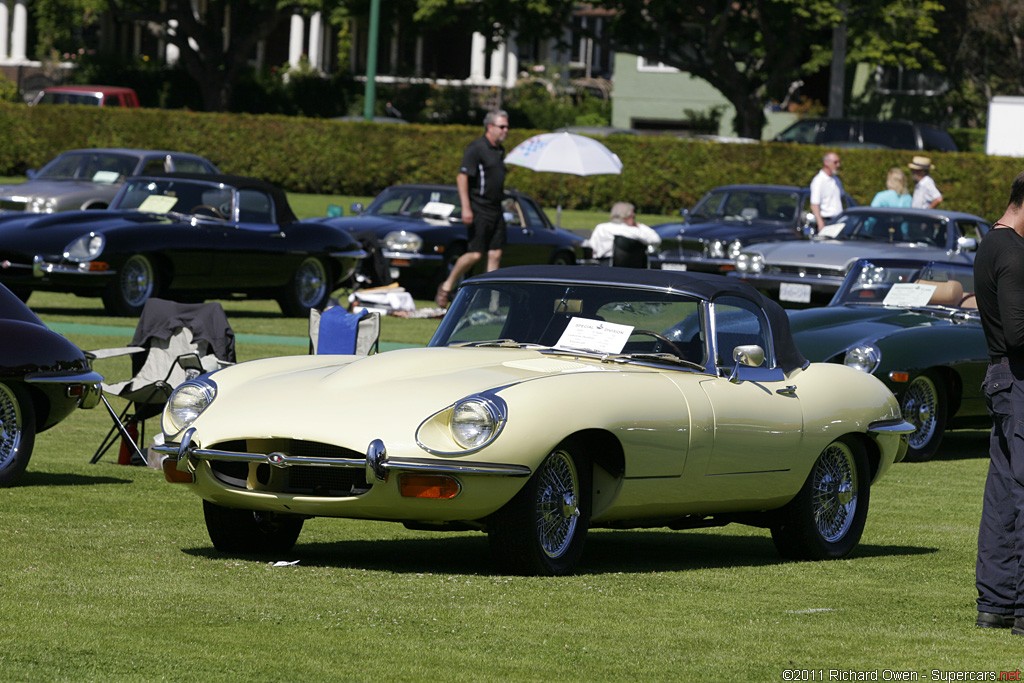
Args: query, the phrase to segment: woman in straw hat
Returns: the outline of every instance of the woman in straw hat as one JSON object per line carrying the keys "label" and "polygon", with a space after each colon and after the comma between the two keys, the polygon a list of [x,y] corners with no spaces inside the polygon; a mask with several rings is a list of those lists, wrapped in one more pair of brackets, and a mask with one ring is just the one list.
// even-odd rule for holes
{"label": "woman in straw hat", "polygon": [[915,181],[912,203],[912,208],[935,208],[942,202],[943,196],[936,186],[934,181],[930,175],[930,171],[932,167],[931,158],[922,156],[914,156],[912,160],[908,165]]}

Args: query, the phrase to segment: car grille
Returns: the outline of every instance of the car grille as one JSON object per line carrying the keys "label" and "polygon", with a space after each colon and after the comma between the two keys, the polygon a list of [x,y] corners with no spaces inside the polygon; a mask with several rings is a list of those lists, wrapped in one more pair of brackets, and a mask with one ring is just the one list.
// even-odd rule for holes
{"label": "car grille", "polygon": [[[219,481],[231,487],[274,493],[304,494],[329,497],[346,497],[362,495],[373,487],[366,482],[365,467],[330,467],[299,465],[275,467],[265,463],[246,463],[212,460],[210,466]],[[366,454],[328,444],[296,440],[288,440],[283,443],[275,442],[273,450],[285,452],[293,456],[365,460]],[[235,452],[265,452],[263,447],[251,448],[244,442],[234,441],[214,446],[214,449]]]}
{"label": "car grille", "polygon": [[0,210],[25,211],[27,204],[25,201],[17,201],[4,199],[0,199]]}
{"label": "car grille", "polygon": [[779,275],[794,276],[810,278],[841,278],[845,276],[845,271],[832,268],[820,268],[803,266],[797,267],[766,264],[763,273],[770,275]]}
{"label": "car grille", "polygon": [[706,246],[704,240],[691,240],[681,239],[679,242],[679,251],[682,258],[699,258],[705,256],[705,252]]}

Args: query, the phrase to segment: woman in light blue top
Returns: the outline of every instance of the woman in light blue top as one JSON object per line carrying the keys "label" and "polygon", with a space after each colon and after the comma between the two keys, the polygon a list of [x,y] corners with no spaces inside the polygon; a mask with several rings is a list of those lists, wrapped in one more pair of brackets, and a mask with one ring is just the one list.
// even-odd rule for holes
{"label": "woman in light blue top", "polygon": [[871,207],[882,207],[903,208],[911,206],[912,196],[906,191],[906,175],[900,167],[893,167],[888,170],[886,181],[887,190],[878,192],[871,202]]}

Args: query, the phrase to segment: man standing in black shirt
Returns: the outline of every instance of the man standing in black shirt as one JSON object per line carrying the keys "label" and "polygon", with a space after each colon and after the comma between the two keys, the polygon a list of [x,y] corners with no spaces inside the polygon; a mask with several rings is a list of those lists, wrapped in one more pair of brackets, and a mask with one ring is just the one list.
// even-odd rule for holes
{"label": "man standing in black shirt", "polygon": [[500,110],[488,112],[484,120],[484,135],[467,145],[456,180],[461,204],[461,217],[468,230],[467,251],[457,259],[447,277],[438,287],[434,302],[443,309],[449,305],[452,292],[460,279],[476,265],[487,252],[487,272],[499,268],[506,237],[506,227],[503,217],[502,206],[506,168],[504,162],[505,151],[501,144],[507,136],[509,126],[507,112]]}
{"label": "man standing in black shirt", "polygon": [[979,246],[974,265],[976,296],[990,359],[983,386],[989,412],[993,420],[990,442],[990,462],[985,486],[976,565],[977,609],[977,626],[984,628],[1010,628],[1013,635],[1024,635],[1024,173],[1020,173],[1012,184],[1008,207]]}

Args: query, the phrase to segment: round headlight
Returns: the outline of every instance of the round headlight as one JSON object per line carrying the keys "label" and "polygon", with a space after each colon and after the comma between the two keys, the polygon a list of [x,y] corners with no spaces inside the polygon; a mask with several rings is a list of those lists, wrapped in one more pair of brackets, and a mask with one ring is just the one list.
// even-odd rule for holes
{"label": "round headlight", "polygon": [[403,231],[390,232],[384,237],[383,242],[386,249],[394,251],[417,252],[422,248],[423,242],[422,238],[418,235],[414,233]]}
{"label": "round headlight", "polygon": [[189,381],[178,386],[172,393],[167,402],[163,417],[162,426],[165,433],[174,434],[190,426],[213,401],[216,395],[216,385],[209,382],[197,381]]}
{"label": "round headlight", "polygon": [[724,258],[725,256],[726,243],[722,240],[712,240],[708,245],[708,256],[712,258]]}
{"label": "round headlight", "polygon": [[734,259],[739,255],[742,248],[742,244],[740,240],[734,240],[728,244],[726,251],[728,257]]}
{"label": "round headlight", "polygon": [[487,444],[496,436],[504,421],[504,416],[501,408],[491,401],[480,397],[476,397],[462,400],[454,406],[451,417],[451,426],[452,436],[459,445],[467,449],[479,448]]}
{"label": "round headlight", "polygon": [[63,254],[66,259],[76,262],[82,262],[92,260],[102,253],[105,245],[105,237],[101,234],[89,233],[78,238],[67,245]]}
{"label": "round headlight", "polygon": [[32,197],[26,205],[27,211],[35,213],[52,213],[55,211],[57,204],[57,199],[53,197]]}
{"label": "round headlight", "polygon": [[844,364],[848,366],[869,374],[873,373],[880,364],[881,356],[880,350],[875,345],[859,345],[848,350],[844,358]]}

